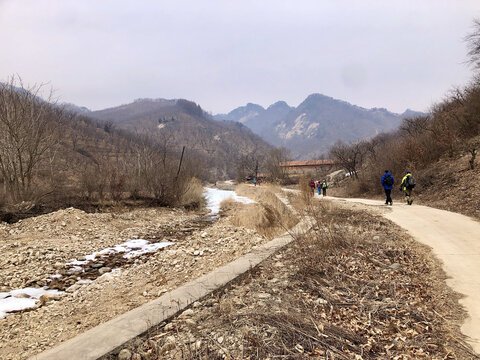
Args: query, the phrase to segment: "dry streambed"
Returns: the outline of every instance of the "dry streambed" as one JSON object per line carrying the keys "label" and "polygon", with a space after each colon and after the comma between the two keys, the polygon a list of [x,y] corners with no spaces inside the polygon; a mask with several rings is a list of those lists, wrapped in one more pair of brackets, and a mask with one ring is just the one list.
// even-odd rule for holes
{"label": "dry streambed", "polygon": [[[88,214],[76,209],[67,209],[12,224],[0,224],[1,249],[4,255],[0,261],[0,292],[9,292],[13,289],[23,289],[30,287],[59,290],[63,293],[50,293],[37,302],[32,311],[23,311],[0,319],[0,359],[22,359],[39,352],[90,328],[140,305],[247,252],[252,248],[265,242],[265,238],[246,228],[234,226],[225,218],[207,222],[202,214],[166,209],[147,209],[105,214]],[[38,293],[31,294],[24,290],[24,298],[35,302]]]}

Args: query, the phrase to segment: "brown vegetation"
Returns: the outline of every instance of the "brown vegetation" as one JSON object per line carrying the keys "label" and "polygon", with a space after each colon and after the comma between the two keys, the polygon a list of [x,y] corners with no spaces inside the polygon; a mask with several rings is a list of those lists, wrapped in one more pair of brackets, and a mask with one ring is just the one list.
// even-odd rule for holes
{"label": "brown vegetation", "polygon": [[276,194],[282,191],[280,187],[269,185],[258,187],[253,187],[243,184],[236,188],[236,192],[240,195],[254,199],[256,203],[246,205],[227,199],[222,202],[221,207],[223,213],[228,215],[230,220],[233,225],[253,229],[263,236],[270,239],[283,233],[298,223],[298,217],[292,213],[291,209],[281,201],[279,199]]}
{"label": "brown vegetation", "polygon": [[50,101],[39,98],[42,86],[24,88],[20,80],[13,78],[0,86],[0,199],[2,219],[8,220],[14,214],[40,212],[44,209],[55,209],[77,204],[96,203],[108,200],[117,201],[128,199],[141,200],[158,205],[198,207],[202,201],[197,182],[192,183],[192,177],[202,177],[201,162],[193,151],[183,155],[180,148],[172,147],[172,139],[166,136],[155,137],[142,133],[135,134],[116,129],[111,123],[96,121],[82,115],[68,112]]}

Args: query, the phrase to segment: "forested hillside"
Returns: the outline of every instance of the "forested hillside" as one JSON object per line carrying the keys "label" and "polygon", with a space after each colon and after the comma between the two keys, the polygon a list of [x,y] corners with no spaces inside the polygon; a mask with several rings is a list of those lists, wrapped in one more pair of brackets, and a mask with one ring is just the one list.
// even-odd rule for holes
{"label": "forested hillside", "polygon": [[12,79],[9,83],[2,83],[0,88],[0,212],[4,220],[30,213],[36,213],[70,205],[91,204],[106,200],[143,199],[162,205],[174,205],[197,206],[201,198],[201,191],[195,195],[191,193],[200,186],[192,182],[193,177],[201,178],[206,176],[206,167],[202,155],[192,150],[181,157],[181,148],[170,146],[168,141],[161,142],[146,133],[135,133],[115,128],[112,124],[96,120],[79,113],[69,111],[37,96],[42,87],[18,88],[16,79]]}
{"label": "forested hillside", "polygon": [[226,178],[234,178],[237,173],[237,165],[240,159],[253,154],[266,154],[273,148],[242,124],[215,120],[198,105],[188,100],[140,99],[130,104],[99,111],[88,113],[93,117],[104,121],[118,128],[127,130],[137,133],[148,133],[153,140],[160,142],[169,148],[179,150],[185,146],[186,153],[196,153],[204,160],[205,177],[211,180]]}

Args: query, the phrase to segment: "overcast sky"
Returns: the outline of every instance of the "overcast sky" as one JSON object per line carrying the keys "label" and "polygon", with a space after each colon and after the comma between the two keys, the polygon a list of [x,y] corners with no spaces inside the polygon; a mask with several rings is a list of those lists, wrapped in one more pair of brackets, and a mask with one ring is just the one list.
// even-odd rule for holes
{"label": "overcast sky", "polygon": [[48,82],[60,100],[97,109],[128,103],[137,98],[186,98],[196,102],[212,113],[227,112],[250,101],[266,106],[283,99],[295,107],[309,94],[317,92],[366,107],[384,107],[400,113],[407,108],[424,111],[454,86],[466,85],[473,71],[465,64],[467,50],[463,38],[472,30],[472,20],[480,15],[480,0],[414,0],[410,1],[328,0],[202,0],[0,0],[0,80],[5,80],[9,75],[19,74],[27,84]]}

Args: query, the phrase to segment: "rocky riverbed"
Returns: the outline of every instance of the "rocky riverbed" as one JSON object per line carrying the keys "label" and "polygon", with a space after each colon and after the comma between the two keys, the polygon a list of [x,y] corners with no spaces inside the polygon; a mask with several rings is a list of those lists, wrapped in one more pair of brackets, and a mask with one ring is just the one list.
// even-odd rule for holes
{"label": "rocky riverbed", "polygon": [[[33,309],[9,315],[0,320],[0,359],[24,359],[88,329],[140,305],[182,284],[232,260],[267,241],[252,230],[231,225],[227,217],[212,221],[205,221],[204,214],[171,209],[141,209],[119,212],[90,214],[71,208],[24,220],[14,224],[0,224],[0,248],[4,256],[0,260],[0,293],[27,287],[57,289],[62,293],[44,296]],[[106,252],[92,258],[88,256],[106,249],[113,249],[124,243],[142,239],[153,245],[168,242],[168,246],[149,252],[127,257],[124,252]],[[76,266],[82,267],[82,271],[73,271]]]}

